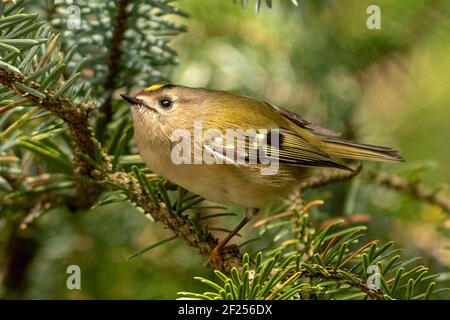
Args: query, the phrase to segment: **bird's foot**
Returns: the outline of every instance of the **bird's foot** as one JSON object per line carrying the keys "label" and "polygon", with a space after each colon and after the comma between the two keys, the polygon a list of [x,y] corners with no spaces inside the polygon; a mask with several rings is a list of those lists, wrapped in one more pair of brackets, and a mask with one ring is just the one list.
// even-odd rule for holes
{"label": "bird's foot", "polygon": [[239,255],[239,247],[235,244],[224,247],[219,244],[212,250],[206,263],[205,262],[205,266],[213,266],[216,270],[223,271],[230,270],[232,266],[235,266],[240,261]]}
{"label": "bird's foot", "polygon": [[217,245],[212,251],[206,263],[206,265],[210,265],[215,267],[215,269],[220,270],[222,270],[223,262],[222,252],[224,248],[222,247],[224,246]]}

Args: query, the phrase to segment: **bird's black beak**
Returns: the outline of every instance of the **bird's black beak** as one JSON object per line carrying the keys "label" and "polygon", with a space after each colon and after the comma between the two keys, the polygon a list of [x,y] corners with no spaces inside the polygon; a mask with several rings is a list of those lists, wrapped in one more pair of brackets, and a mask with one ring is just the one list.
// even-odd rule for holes
{"label": "bird's black beak", "polygon": [[128,96],[124,94],[121,94],[121,97],[128,102],[133,105],[140,104],[141,102],[142,101],[133,97]]}

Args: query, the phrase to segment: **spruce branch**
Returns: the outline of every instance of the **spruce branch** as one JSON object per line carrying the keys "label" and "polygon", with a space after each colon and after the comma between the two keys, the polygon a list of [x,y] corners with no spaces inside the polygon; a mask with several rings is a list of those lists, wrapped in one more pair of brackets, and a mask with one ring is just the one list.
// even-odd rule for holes
{"label": "spruce branch", "polygon": [[107,96],[100,108],[100,110],[104,115],[107,124],[112,116],[112,97],[114,90],[117,86],[116,81],[120,67],[120,62],[122,59],[122,52],[121,45],[124,38],[124,34],[127,28],[127,23],[129,15],[127,8],[130,3],[130,0],[121,0],[116,3],[115,18],[115,22],[113,25],[113,34],[111,40],[111,45],[108,54],[107,69],[104,87],[108,91]]}
{"label": "spruce branch", "polygon": [[[154,220],[162,223],[178,237],[183,239],[187,245],[196,249],[201,254],[208,257],[219,242],[211,233],[202,234],[198,232],[195,225],[191,219],[185,215],[170,212],[166,206],[160,203],[155,203],[151,196],[143,190],[136,178],[126,172],[120,171],[114,171],[106,174],[105,178],[108,182],[119,185],[123,188],[123,192],[132,203],[134,203],[154,218]],[[223,266],[217,266],[228,273],[232,267],[241,265],[241,256],[238,250],[237,246],[229,246],[223,253]]]}
{"label": "spruce branch", "polygon": [[[153,83],[168,79],[161,71],[159,67],[177,64],[177,54],[168,44],[172,37],[186,30],[185,26],[165,19],[165,15],[175,15],[186,17],[186,13],[179,9],[170,5],[164,0],[146,0],[139,2],[127,0],[111,1],[107,2],[99,0],[78,0],[77,5],[83,8],[83,14],[91,18],[83,19],[80,28],[75,30],[67,30],[65,23],[67,18],[66,7],[66,2],[62,0],[56,0],[55,7],[56,14],[51,22],[54,27],[64,34],[63,43],[64,47],[68,49],[76,45],[80,55],[73,58],[78,61],[84,57],[90,57],[86,67],[93,73],[84,80],[91,84],[93,97],[100,105],[107,118],[111,118],[110,110],[114,91],[120,88],[128,90],[138,87],[146,87]],[[106,127],[108,122],[106,118],[101,125]]]}
{"label": "spruce branch", "polygon": [[431,188],[418,182],[411,182],[400,176],[391,173],[380,171],[362,171],[362,166],[360,163],[354,172],[348,172],[337,170],[331,170],[322,174],[312,177],[301,186],[301,190],[314,189],[326,186],[331,184],[350,180],[358,176],[373,184],[381,186],[391,190],[401,192],[406,194],[417,200],[426,202],[439,207],[446,212],[450,214],[450,198]]}
{"label": "spruce branch", "polygon": [[146,87],[155,82],[167,81],[167,77],[160,70],[161,66],[169,66],[177,63],[176,53],[168,44],[172,36],[186,30],[185,26],[165,19],[165,15],[178,15],[184,17],[188,15],[181,10],[171,6],[166,0],[146,0],[139,2],[127,0],[111,1],[107,2],[99,0],[79,0],[76,5],[83,8],[83,15],[90,19],[83,19],[78,30],[68,29],[65,23],[67,19],[66,2],[62,0],[56,0],[51,22],[54,27],[65,35],[63,39],[63,47],[68,49],[77,46],[78,55],[74,55],[74,62],[81,63],[84,56],[89,58],[85,61],[85,69],[89,70],[90,76],[83,78],[90,86],[93,99],[100,105],[98,117],[93,125],[96,136],[101,143],[106,143],[110,136],[115,113],[112,109],[115,102],[114,92],[119,89],[128,91],[140,87]]}
{"label": "spruce branch", "polygon": [[417,182],[410,182],[400,176],[385,172],[379,171],[370,171],[364,173],[362,176],[369,182],[385,187],[389,189],[405,193],[414,198],[420,201],[424,201],[428,203],[439,207],[446,212],[450,214],[450,198],[446,197],[433,189]]}
{"label": "spruce branch", "polygon": [[[74,104],[68,100],[63,98],[55,97],[55,92],[48,90],[42,92],[44,96],[33,95],[28,91],[23,91],[17,88],[18,84],[39,92],[41,86],[33,81],[29,81],[25,75],[12,72],[8,70],[0,69],[0,84],[10,89],[23,98],[20,101],[26,100],[36,106],[49,111],[67,123],[73,139],[74,145],[74,161],[77,167],[76,174],[84,177],[95,178],[96,172],[95,167],[90,163],[85,160],[85,155],[91,158],[95,158],[96,140],[93,139],[93,133],[88,120],[89,112],[94,108],[94,104],[85,103]],[[85,180],[77,182],[76,195],[71,203],[74,208],[85,208],[90,206],[100,194],[102,190],[98,185],[87,182]]]}
{"label": "spruce branch", "polygon": [[[202,293],[188,292],[178,292],[185,298],[202,299],[206,300],[215,299],[240,300],[246,299],[255,300],[353,299],[370,299],[374,300],[397,299],[429,299],[432,293],[447,292],[447,288],[435,288],[440,274],[428,274],[429,270],[423,266],[410,266],[418,259],[401,260],[397,250],[393,249],[393,241],[382,245],[375,239],[359,246],[358,242],[366,228],[362,226],[339,228],[338,223],[322,229],[316,230],[309,226],[309,215],[304,213],[299,224],[304,230],[301,240],[303,247],[299,247],[288,235],[279,239],[269,249],[258,252],[252,260],[247,252],[243,255],[241,268],[232,268],[230,275],[225,275],[216,269],[215,273],[218,279],[195,278],[214,290]],[[261,226],[265,229],[267,224],[276,225],[272,220]],[[277,221],[276,224],[279,228],[286,228]]]}
{"label": "spruce branch", "polygon": [[357,176],[361,172],[362,168],[362,164],[358,164],[356,168],[351,172],[340,170],[332,170],[324,171],[323,173],[310,178],[306,182],[301,185],[301,190],[314,189],[318,188],[334,183],[341,182],[350,180]]}
{"label": "spruce branch", "polygon": [[[318,279],[322,281],[332,280],[340,282],[345,283],[351,287],[358,289],[363,293],[369,298],[373,300],[384,300],[385,296],[381,290],[376,290],[372,289],[367,285],[367,281],[364,281],[361,277],[353,275],[351,279],[341,271],[341,272],[337,271],[333,268],[327,268],[325,274],[322,269],[321,272],[311,272],[310,268],[306,269],[303,269],[305,275],[306,275],[312,279]],[[313,265],[312,268],[313,270],[318,267]]]}

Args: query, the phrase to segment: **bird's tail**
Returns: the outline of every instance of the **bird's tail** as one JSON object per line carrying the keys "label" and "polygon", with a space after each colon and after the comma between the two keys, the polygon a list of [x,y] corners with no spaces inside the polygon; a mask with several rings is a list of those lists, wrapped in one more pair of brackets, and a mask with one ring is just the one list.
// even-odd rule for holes
{"label": "bird's tail", "polygon": [[333,156],[337,158],[350,159],[367,160],[389,162],[404,162],[405,160],[400,156],[398,151],[391,148],[372,145],[356,143],[354,142],[329,138],[325,138],[327,139],[323,139],[324,143],[323,149],[328,153]]}

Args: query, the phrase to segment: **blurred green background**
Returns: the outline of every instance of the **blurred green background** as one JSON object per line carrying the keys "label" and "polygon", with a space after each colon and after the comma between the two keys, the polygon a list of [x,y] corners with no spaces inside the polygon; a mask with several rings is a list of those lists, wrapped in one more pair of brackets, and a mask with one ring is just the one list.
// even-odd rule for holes
{"label": "blurred green background", "polygon": [[[382,169],[416,180],[420,179],[450,195],[444,184],[450,181],[448,162],[450,158],[450,2],[417,0],[365,1],[300,1],[300,7],[294,7],[289,1],[277,0],[271,10],[264,6],[257,16],[251,0],[248,8],[223,0],[183,0],[174,3],[192,16],[188,19],[176,18],[188,26],[188,32],[175,38],[172,44],[179,54],[180,64],[173,69],[170,77],[173,83],[234,91],[262,99],[295,111],[310,120],[341,132],[344,137],[368,143],[391,146],[399,149],[408,162],[403,165],[382,165]],[[194,280],[193,276],[211,276],[212,272],[202,265],[206,260],[178,239],[130,261],[126,258],[145,246],[172,236],[161,224],[154,224],[147,220],[130,205],[116,203],[85,214],[74,215],[68,212],[49,212],[39,219],[39,229],[28,230],[30,245],[39,240],[41,245],[28,271],[26,287],[18,298],[120,299],[174,299],[178,291],[201,291],[206,288]],[[312,212],[317,221],[345,215],[368,214],[369,239],[395,240],[406,256],[423,256],[422,262],[436,272],[448,270],[450,265],[449,241],[450,221],[448,215],[437,208],[380,187],[355,182],[337,184],[324,190],[305,193],[305,201],[321,197],[327,204]],[[82,290],[67,290],[66,285],[66,267],[72,264],[80,265],[82,273]],[[381,30],[370,30],[366,27],[367,7],[376,3],[381,9]],[[12,232],[0,221],[0,233]],[[2,242],[0,252],[14,250]],[[245,248],[253,252],[260,247],[255,243]],[[251,228],[247,227],[243,239],[251,238]],[[238,217],[223,222],[230,226],[236,223]],[[379,164],[366,164],[365,168],[373,168]]]}

